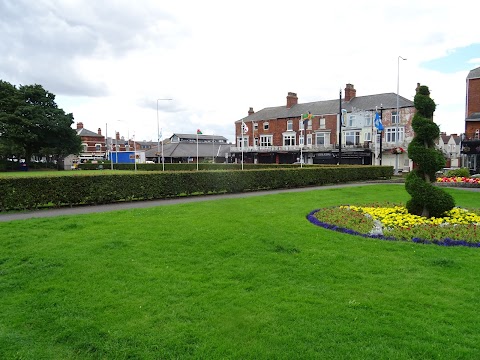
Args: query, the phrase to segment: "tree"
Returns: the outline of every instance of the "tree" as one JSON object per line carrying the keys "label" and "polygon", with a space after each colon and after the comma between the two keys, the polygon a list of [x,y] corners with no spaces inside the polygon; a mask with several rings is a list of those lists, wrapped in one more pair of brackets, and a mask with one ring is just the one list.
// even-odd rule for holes
{"label": "tree", "polygon": [[415,163],[414,170],[407,176],[405,184],[407,192],[411,195],[411,199],[407,202],[406,206],[409,213],[419,215],[426,217],[436,217],[441,216],[444,212],[452,209],[455,205],[453,197],[441,189],[433,186],[432,184],[436,179],[435,173],[445,166],[445,158],[441,151],[436,149],[434,141],[439,137],[440,132],[439,128],[433,121],[433,116],[436,106],[434,102],[430,97],[430,93],[427,86],[420,86],[414,99],[414,105],[417,110],[412,120],[412,125],[415,135],[408,147],[409,158]]}
{"label": "tree", "polygon": [[0,81],[0,148],[4,151],[21,151],[16,157],[24,157],[28,163],[33,155],[41,156],[50,155],[58,159],[62,158],[69,154],[78,154],[81,149],[81,141],[76,132],[71,126],[74,120],[72,114],[67,114],[55,104],[55,95],[49,92],[39,84],[16,87],[4,81]]}

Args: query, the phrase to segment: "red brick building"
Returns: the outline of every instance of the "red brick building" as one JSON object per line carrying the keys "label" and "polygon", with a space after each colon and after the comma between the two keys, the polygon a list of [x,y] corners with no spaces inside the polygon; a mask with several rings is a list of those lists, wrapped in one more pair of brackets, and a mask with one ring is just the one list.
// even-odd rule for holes
{"label": "red brick building", "polygon": [[79,156],[80,162],[91,160],[101,160],[105,159],[106,148],[105,137],[101,132],[101,128],[98,128],[97,133],[91,131],[84,128],[82,122],[77,122],[77,135],[80,136],[82,144],[82,150]]}
{"label": "red brick building", "polygon": [[472,173],[480,173],[480,67],[479,67],[470,71],[466,80],[466,102],[465,125],[465,132],[462,144],[462,152],[466,157],[464,165],[470,169]]}
{"label": "red brick building", "polygon": [[[246,117],[235,122],[236,130],[236,146],[231,148],[231,157],[238,162],[242,157],[244,162],[253,163],[292,163],[298,161],[313,164],[336,164],[341,156],[341,164],[378,164],[382,158],[382,165],[395,165],[395,158],[392,154],[392,149],[398,147],[406,149],[413,135],[411,123],[415,109],[412,101],[392,93],[377,94],[357,97],[356,90],[352,84],[347,84],[344,90],[344,96],[340,100],[341,94],[337,99],[303,103],[299,103],[297,94],[292,92],[287,93],[285,105],[265,108],[257,112],[250,108]],[[376,111],[382,114],[383,133],[377,132],[374,123]],[[342,109],[343,116],[340,151],[339,114]],[[408,161],[406,153],[401,155],[401,170]],[[303,118],[306,114],[310,114],[305,129]],[[380,138],[382,142],[382,153],[379,148]],[[399,117],[397,113],[397,99],[399,107]]]}

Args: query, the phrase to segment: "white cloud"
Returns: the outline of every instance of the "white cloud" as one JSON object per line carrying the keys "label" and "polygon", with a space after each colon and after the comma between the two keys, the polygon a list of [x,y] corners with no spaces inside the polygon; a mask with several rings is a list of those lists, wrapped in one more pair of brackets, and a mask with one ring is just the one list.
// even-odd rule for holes
{"label": "white cloud", "polygon": [[35,2],[4,0],[0,5],[1,35],[4,40],[0,50],[10,55],[0,60],[0,78],[15,84],[39,83],[56,94],[58,104],[91,130],[108,127],[126,131],[117,120],[127,120],[139,139],[157,140],[157,98],[170,98],[174,100],[159,103],[159,118],[165,137],[175,132],[194,133],[198,127],[205,133],[221,134],[234,141],[234,121],[246,116],[250,105],[257,111],[265,107],[284,105],[288,91],[297,92],[300,102],[304,102],[337,98],[339,89],[350,83],[355,85],[357,96],[396,91],[398,54],[409,59],[400,63],[400,95],[412,99],[417,82],[428,85],[438,106],[435,118],[444,132],[459,133],[464,131],[465,79],[470,69],[454,73],[442,73],[422,68],[421,64],[429,60],[445,56],[454,49],[480,42],[480,37],[473,22],[464,21],[464,12],[476,13],[480,8],[477,2],[467,1],[461,6],[445,0],[404,1],[395,5],[376,0],[362,1],[346,0],[341,3],[281,0],[274,2],[245,0],[240,2],[179,0],[165,3],[156,1],[114,1],[90,2],[79,0],[62,1],[44,0]]}

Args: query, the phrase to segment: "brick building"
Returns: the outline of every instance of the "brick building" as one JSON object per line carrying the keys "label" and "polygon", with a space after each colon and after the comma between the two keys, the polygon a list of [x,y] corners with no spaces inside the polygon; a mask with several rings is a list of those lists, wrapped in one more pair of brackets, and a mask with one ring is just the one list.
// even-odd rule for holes
{"label": "brick building", "polygon": [[465,133],[463,134],[462,145],[462,153],[464,156],[464,166],[469,168],[472,173],[480,173],[480,67],[479,67],[470,71],[466,80],[466,102],[465,125]]}
{"label": "brick building", "polygon": [[105,139],[101,132],[101,128],[98,128],[97,133],[84,128],[82,122],[78,122],[76,131],[78,136],[80,136],[82,145],[82,150],[79,156],[79,161],[84,162],[90,160],[103,160],[105,157],[106,148]]}
{"label": "brick building", "polygon": [[[413,136],[411,121],[415,112],[413,102],[403,97],[398,96],[399,116],[397,116],[397,96],[394,92],[356,97],[356,90],[352,84],[347,84],[344,90],[344,96],[336,99],[304,103],[299,103],[297,94],[292,92],[287,93],[285,105],[265,108],[257,112],[250,108],[246,117],[235,122],[236,130],[236,146],[231,148],[231,155],[238,163],[242,157],[244,162],[255,163],[292,163],[298,161],[311,164],[337,164],[341,155],[341,164],[370,164],[395,165],[396,160],[392,150],[399,147],[406,149]],[[377,133],[374,123],[376,111],[382,115],[383,131]],[[400,170],[410,166],[406,152],[400,155]],[[343,113],[341,140],[341,148],[339,144],[340,112]],[[304,114],[310,114],[306,127],[304,130]]]}

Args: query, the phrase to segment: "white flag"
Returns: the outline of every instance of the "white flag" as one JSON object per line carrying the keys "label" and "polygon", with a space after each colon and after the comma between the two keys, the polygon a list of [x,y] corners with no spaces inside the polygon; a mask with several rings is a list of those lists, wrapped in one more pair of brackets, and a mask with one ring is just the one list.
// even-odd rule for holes
{"label": "white flag", "polygon": [[248,131],[248,127],[242,120],[242,133],[247,133]]}

